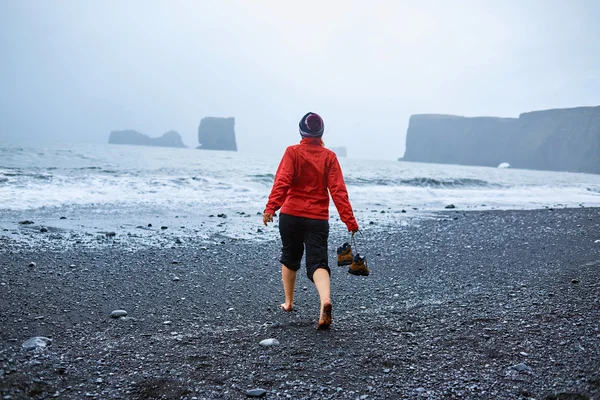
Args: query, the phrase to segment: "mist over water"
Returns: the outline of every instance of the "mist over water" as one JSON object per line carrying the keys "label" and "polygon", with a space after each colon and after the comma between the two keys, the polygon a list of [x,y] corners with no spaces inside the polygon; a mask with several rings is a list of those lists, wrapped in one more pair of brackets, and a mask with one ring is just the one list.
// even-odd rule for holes
{"label": "mist over water", "polygon": [[600,5],[597,1],[511,0],[492,2],[472,0],[423,2],[386,0],[369,3],[337,0],[292,2],[223,0],[215,2],[180,0],[176,6],[166,1],[45,1],[0,1],[0,47],[3,58],[0,68],[0,141],[67,141],[105,143],[112,130],[132,129],[156,138],[169,130],[178,131],[187,147],[198,146],[198,124],[203,117],[235,117],[236,138],[239,150],[277,157],[296,136],[298,120],[308,111],[318,112],[325,120],[327,144],[346,147],[353,158],[396,160],[404,154],[406,133],[410,115],[428,113],[474,116],[516,117],[526,111],[600,104],[600,45],[597,27]]}

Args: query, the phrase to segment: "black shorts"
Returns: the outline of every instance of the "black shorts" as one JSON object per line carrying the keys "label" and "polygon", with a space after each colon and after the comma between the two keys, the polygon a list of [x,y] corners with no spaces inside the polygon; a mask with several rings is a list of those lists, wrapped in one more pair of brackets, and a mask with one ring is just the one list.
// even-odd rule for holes
{"label": "black shorts", "polygon": [[319,268],[324,268],[330,274],[330,270],[328,266],[328,245],[329,223],[327,220],[321,220],[294,216],[286,214],[280,214],[279,219],[279,227],[282,243],[282,251],[280,262],[288,268],[295,271],[299,270],[305,247],[306,245],[306,266],[308,278],[312,281],[315,270]]}

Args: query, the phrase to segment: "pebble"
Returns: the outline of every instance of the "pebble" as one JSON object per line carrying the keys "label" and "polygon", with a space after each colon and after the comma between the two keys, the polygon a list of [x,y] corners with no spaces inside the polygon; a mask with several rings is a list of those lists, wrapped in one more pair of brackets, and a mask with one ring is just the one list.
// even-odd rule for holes
{"label": "pebble", "polygon": [[527,371],[532,369],[524,363],[520,363],[510,367],[518,371]]}
{"label": "pebble", "polygon": [[425,392],[425,389],[422,387],[418,387],[420,388],[415,389],[416,392],[421,393]]}
{"label": "pebble", "polygon": [[280,344],[280,343],[277,339],[273,338],[268,338],[270,339],[265,339],[260,342],[259,345],[267,347],[270,346],[275,346]]}
{"label": "pebble", "polygon": [[116,232],[107,232],[105,235],[108,237],[114,237],[116,236]]}
{"label": "pebble", "polygon": [[573,284],[578,284],[580,281],[577,279],[572,279],[571,282]]}
{"label": "pebble", "polygon": [[166,226],[161,226],[161,230],[165,230],[169,228]]}
{"label": "pebble", "polygon": [[522,352],[519,353],[521,356],[528,357],[528,353],[524,352]]}
{"label": "pebble", "polygon": [[76,265],[75,264],[71,264],[70,263],[69,268],[76,268]]}
{"label": "pebble", "polygon": [[184,242],[179,238],[178,237],[175,241],[176,244],[181,244]]}
{"label": "pebble", "polygon": [[24,225],[30,225],[35,223],[33,221],[25,220],[24,221],[20,221],[19,224]]}
{"label": "pebble", "polygon": [[180,279],[180,278],[176,276],[175,276],[171,279],[176,282],[181,280]]}
{"label": "pebble", "polygon": [[259,388],[255,388],[257,389],[252,389],[247,391],[247,396],[252,397],[261,397],[265,395],[267,393],[266,390]]}
{"label": "pebble", "polygon": [[61,215],[60,220],[65,220],[68,218],[64,216],[62,216]]}
{"label": "pebble", "polygon": [[24,342],[23,342],[22,346],[26,351],[34,350],[38,348],[43,348],[47,346],[52,340],[52,339],[46,337],[36,336],[38,337],[33,337]]}
{"label": "pebble", "polygon": [[40,230],[41,233],[47,233],[48,231],[49,230],[45,227],[41,227]]}
{"label": "pebble", "polygon": [[31,267],[35,267],[36,265],[36,263],[34,262],[30,262],[28,266]]}
{"label": "pebble", "polygon": [[227,218],[227,215],[223,213],[219,214],[218,213],[217,217],[222,218]]}
{"label": "pebble", "polygon": [[114,318],[118,318],[126,316],[128,314],[127,311],[123,310],[115,310],[111,312],[111,317]]}
{"label": "pebble", "polygon": [[453,209],[457,207],[453,204],[448,204],[450,205],[446,205],[445,208],[446,209]]}

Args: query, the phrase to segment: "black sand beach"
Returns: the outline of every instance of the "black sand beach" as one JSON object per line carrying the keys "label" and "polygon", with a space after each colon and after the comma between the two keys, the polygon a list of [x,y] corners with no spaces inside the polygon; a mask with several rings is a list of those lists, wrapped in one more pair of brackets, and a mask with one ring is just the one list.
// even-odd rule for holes
{"label": "black sand beach", "polygon": [[[372,273],[370,277],[356,277],[335,266],[335,248],[344,240],[343,232],[332,233],[330,244],[334,323],[329,331],[316,331],[319,298],[302,270],[296,289],[296,310],[288,314],[278,308],[283,298],[278,261],[279,241],[216,239],[211,246],[190,241],[178,246],[158,246],[140,249],[130,247],[124,242],[96,248],[67,243],[65,249],[24,247],[7,237],[0,239],[0,393],[3,399],[47,398],[82,399],[191,399],[244,398],[250,389],[263,388],[267,398],[423,399],[600,399],[600,209],[585,208],[525,211],[447,212],[429,220],[418,220],[392,232],[384,225],[366,225],[358,249],[367,256]],[[46,348],[25,351],[21,344],[35,335],[53,339]],[[279,345],[265,347],[258,344],[266,338],[277,338]],[[112,310],[127,310],[127,317],[111,318]]]}

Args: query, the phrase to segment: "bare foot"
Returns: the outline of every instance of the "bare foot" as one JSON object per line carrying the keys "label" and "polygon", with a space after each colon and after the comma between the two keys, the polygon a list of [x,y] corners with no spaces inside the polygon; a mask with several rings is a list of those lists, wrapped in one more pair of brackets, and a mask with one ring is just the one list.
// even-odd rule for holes
{"label": "bare foot", "polygon": [[293,308],[293,304],[289,303],[285,302],[287,303],[282,303],[280,306],[283,310],[287,312],[291,312]]}
{"label": "bare foot", "polygon": [[326,302],[322,308],[321,313],[320,319],[318,325],[318,329],[328,329],[332,322],[332,305],[330,302]]}

